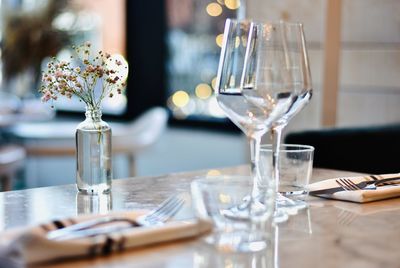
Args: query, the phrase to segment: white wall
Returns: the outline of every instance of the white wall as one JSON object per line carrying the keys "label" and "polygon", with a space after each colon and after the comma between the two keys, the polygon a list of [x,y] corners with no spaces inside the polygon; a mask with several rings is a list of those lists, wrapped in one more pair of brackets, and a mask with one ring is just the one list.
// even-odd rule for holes
{"label": "white wall", "polygon": [[[400,64],[400,0],[342,0],[342,44],[340,72],[340,84],[337,115],[337,126],[352,126],[386,124],[400,122]],[[308,44],[310,63],[315,93],[309,106],[297,116],[289,126],[291,130],[321,128],[322,98],[322,80],[324,57],[323,49],[325,33],[326,0],[247,0],[247,17],[259,20],[276,20],[284,18],[290,21],[299,21],[304,24],[306,37]]]}

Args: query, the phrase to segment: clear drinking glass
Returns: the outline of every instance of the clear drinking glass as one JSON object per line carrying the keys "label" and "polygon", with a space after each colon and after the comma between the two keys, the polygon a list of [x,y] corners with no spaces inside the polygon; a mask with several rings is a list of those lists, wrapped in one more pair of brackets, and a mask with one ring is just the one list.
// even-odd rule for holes
{"label": "clear drinking glass", "polygon": [[[279,191],[282,195],[290,198],[294,201],[294,205],[298,208],[306,208],[307,205],[304,201],[309,193],[306,187],[309,183],[312,173],[313,161],[314,147],[308,145],[292,144],[281,144],[279,152],[279,160],[280,176]],[[273,146],[270,144],[261,145],[260,160],[260,165],[261,171],[270,174],[273,152]]]}
{"label": "clear drinking glass", "polygon": [[92,194],[108,193],[111,189],[112,172],[111,129],[109,125],[100,118],[102,114],[100,108],[87,107],[86,114],[86,120],[78,125],[76,131],[76,144],[77,172],[76,181],[78,190],[83,193]]}
{"label": "clear drinking glass", "polygon": [[[226,252],[255,252],[263,250],[267,247],[271,237],[271,232],[267,232],[271,225],[269,221],[274,210],[274,188],[269,189],[270,193],[264,201],[265,203],[257,210],[257,214],[252,214],[252,207],[243,202],[248,196],[253,186],[251,177],[247,176],[217,176],[213,177],[205,177],[194,180],[191,185],[193,204],[196,214],[200,219],[212,221],[215,228],[213,233],[205,238],[206,242],[215,246],[220,250]],[[240,212],[247,212],[249,216],[243,219],[236,216],[235,210],[240,210]]]}
{"label": "clear drinking glass", "polygon": [[216,86],[216,98],[221,108],[232,122],[242,130],[249,140],[251,156],[251,171],[253,183],[253,187],[250,196],[250,191],[244,202],[253,207],[255,211],[259,208],[263,210],[262,206],[263,201],[266,197],[267,192],[273,182],[270,176],[266,177],[260,176],[258,167],[260,143],[261,138],[269,129],[272,123],[271,118],[271,111],[266,111],[248,100],[242,95],[243,89],[241,85],[244,67],[246,50],[249,40],[249,34],[253,25],[250,21],[240,21],[228,19],[225,25],[224,36],[219,65]]}
{"label": "clear drinking glass", "polygon": [[[277,193],[279,182],[279,162],[278,160],[282,129],[287,125],[288,121],[304,107],[309,101],[312,95],[312,91],[311,78],[303,29],[302,24],[295,23],[277,22],[279,23],[253,23],[252,30],[249,35],[249,42],[246,53],[246,61],[242,78],[243,94],[247,100],[265,111],[270,111],[273,118],[271,134],[273,138],[273,152],[272,164]],[[277,208],[294,205],[293,201],[277,194]],[[276,215],[279,222],[278,214],[283,214],[277,210]]]}

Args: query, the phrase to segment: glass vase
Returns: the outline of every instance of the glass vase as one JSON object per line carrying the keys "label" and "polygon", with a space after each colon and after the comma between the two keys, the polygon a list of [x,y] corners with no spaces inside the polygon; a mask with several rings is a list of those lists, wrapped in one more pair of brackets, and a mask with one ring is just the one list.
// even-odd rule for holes
{"label": "glass vase", "polygon": [[77,168],[76,181],[78,190],[83,193],[90,194],[98,194],[107,193],[111,191],[112,171],[112,160],[111,139],[112,135],[110,126],[100,118],[102,114],[100,108],[96,107],[86,107],[86,119],[77,126],[76,133],[76,148]]}

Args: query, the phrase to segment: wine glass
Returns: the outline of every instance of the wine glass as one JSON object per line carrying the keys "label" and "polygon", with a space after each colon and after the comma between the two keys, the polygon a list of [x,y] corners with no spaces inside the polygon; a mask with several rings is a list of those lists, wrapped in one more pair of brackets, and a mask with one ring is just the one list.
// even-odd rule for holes
{"label": "wine glass", "polygon": [[[277,193],[279,182],[279,164],[278,157],[282,131],[289,121],[296,114],[308,103],[312,95],[312,91],[311,78],[302,24],[294,23],[278,22],[280,23],[255,23],[249,35],[251,42],[247,47],[245,59],[245,63],[241,85],[243,88],[243,95],[250,102],[266,111],[271,111],[274,116],[271,132],[273,140],[273,156],[272,165]],[[288,208],[292,207],[303,208],[306,206],[304,202],[291,200],[278,194],[276,202],[277,207],[283,207]]]}
{"label": "wine glass", "polygon": [[[253,180],[253,189],[248,201],[244,203],[243,207],[234,212],[236,217],[246,208],[250,207],[249,211],[256,210],[258,206],[262,206],[269,188],[279,176],[275,156],[272,170],[272,174],[260,174],[259,163],[260,138],[278,122],[287,122],[293,108],[298,102],[304,92],[304,88],[296,85],[298,72],[293,71],[290,64],[292,57],[290,53],[293,49],[292,38],[292,32],[296,32],[297,24],[277,23],[258,23],[247,21],[226,20],[224,39],[218,72],[216,87],[218,103],[232,121],[245,133],[249,140],[251,156],[251,168]],[[287,213],[282,210],[275,210],[274,217],[274,222],[282,222],[288,219]],[[279,201],[294,204],[292,200],[280,196]]]}
{"label": "wine glass", "polygon": [[[250,144],[251,164],[251,173],[253,181],[253,186],[252,191],[246,200],[243,200],[243,205],[239,208],[230,210],[232,213],[231,217],[240,218],[245,218],[254,216],[260,211],[264,211],[264,206],[274,206],[268,201],[270,196],[274,194],[274,184],[272,173],[268,176],[261,176],[259,166],[258,168],[261,137],[271,128],[272,124],[276,118],[275,113],[278,112],[274,109],[267,110],[243,96],[244,81],[248,81],[244,73],[245,59],[248,46],[256,41],[248,38],[256,38],[256,35],[249,34],[256,30],[257,25],[249,21],[244,20],[240,21],[228,19],[225,25],[223,46],[222,47],[216,83],[216,98],[221,108],[232,122],[241,129],[248,139]],[[287,219],[287,215],[281,215]],[[247,74],[253,75],[252,71]]]}

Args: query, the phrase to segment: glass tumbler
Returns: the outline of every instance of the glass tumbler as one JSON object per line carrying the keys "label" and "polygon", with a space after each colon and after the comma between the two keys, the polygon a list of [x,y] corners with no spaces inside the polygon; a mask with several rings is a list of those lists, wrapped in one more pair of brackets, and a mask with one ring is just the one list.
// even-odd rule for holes
{"label": "glass tumbler", "polygon": [[[292,202],[286,202],[288,207],[293,206],[300,208],[304,208],[307,206],[304,201],[308,195],[306,187],[309,183],[312,172],[314,147],[308,145],[290,144],[282,144],[280,147],[279,158],[279,171],[280,179],[278,188],[283,197],[289,198]],[[260,160],[261,159],[260,165],[262,174],[270,174],[272,166],[270,164],[272,160],[272,145],[269,144],[261,146]]]}
{"label": "glass tumbler", "polygon": [[[209,236],[205,238],[206,242],[214,245],[220,250],[226,252],[256,252],[265,249],[268,245],[270,234],[271,219],[274,208],[274,197],[275,199],[274,185],[270,185],[263,201],[257,203],[259,207],[255,208],[248,205],[248,198],[251,198],[251,193],[253,182],[251,176],[217,176],[199,178],[192,182],[191,188],[194,208],[198,217],[203,220],[211,220],[214,225],[214,232]],[[238,215],[243,215],[243,217],[238,217]]]}

